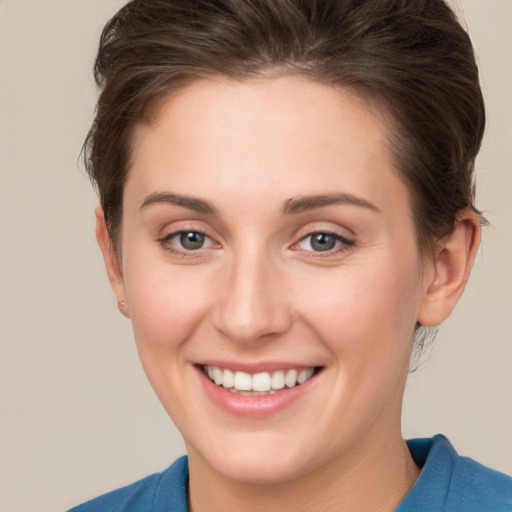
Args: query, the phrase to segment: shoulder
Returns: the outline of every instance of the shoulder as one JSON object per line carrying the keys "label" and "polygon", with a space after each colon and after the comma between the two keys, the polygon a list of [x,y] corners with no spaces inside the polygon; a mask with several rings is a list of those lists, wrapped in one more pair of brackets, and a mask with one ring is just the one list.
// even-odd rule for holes
{"label": "shoulder", "polygon": [[136,510],[138,512],[151,512],[155,511],[162,512],[187,512],[188,461],[186,457],[181,457],[163,472],[153,474],[129,485],[107,493],[72,509],[67,512],[127,512]]}
{"label": "shoulder", "polygon": [[486,467],[467,457],[459,456],[449,441],[443,435],[437,435],[430,439],[417,439],[408,441],[408,446],[415,461],[422,469],[419,479],[409,494],[402,503],[396,512],[406,512],[419,509],[416,507],[428,505],[432,511],[457,512],[512,512],[512,478],[504,474]]}
{"label": "shoulder", "polygon": [[461,509],[461,504],[465,510],[475,510],[499,512],[512,512],[512,477],[484,466],[468,457],[457,456],[454,462],[453,473],[451,481],[450,493],[446,504],[454,510]]}

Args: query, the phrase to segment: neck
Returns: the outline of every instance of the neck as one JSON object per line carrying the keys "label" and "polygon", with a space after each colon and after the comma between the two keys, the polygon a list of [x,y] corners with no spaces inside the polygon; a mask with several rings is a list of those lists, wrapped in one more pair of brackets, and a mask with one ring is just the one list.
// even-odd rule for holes
{"label": "neck", "polygon": [[271,510],[279,510],[283,512],[304,512],[308,511],[325,512],[348,510],[356,512],[393,512],[415,483],[420,471],[414,462],[399,431],[395,436],[380,437],[380,441],[361,439],[351,451],[300,477],[288,481],[265,485],[236,481],[226,478],[211,468],[199,457],[189,454],[190,477],[190,512],[260,512]]}

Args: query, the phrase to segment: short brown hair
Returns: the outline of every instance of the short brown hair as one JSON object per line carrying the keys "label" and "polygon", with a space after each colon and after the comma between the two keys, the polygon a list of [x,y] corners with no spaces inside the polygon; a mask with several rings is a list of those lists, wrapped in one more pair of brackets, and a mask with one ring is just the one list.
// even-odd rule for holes
{"label": "short brown hair", "polygon": [[101,91],[94,121],[84,145],[85,166],[98,189],[108,228],[115,246],[122,223],[123,188],[130,165],[131,142],[134,126],[150,119],[153,106],[174,90],[202,77],[221,75],[237,80],[244,80],[277,68],[289,74],[299,74],[318,82],[350,88],[375,103],[390,116],[390,147],[394,155],[397,170],[409,189],[419,248],[432,250],[436,240],[451,231],[461,208],[474,207],[474,163],[481,144],[485,122],[485,111],[472,44],[453,12],[443,0],[133,0],[120,10],[104,27],[95,66],[95,78]]}

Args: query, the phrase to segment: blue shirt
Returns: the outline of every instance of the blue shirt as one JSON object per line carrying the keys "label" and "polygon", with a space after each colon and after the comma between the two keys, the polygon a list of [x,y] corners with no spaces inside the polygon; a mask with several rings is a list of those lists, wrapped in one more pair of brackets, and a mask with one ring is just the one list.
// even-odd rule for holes
{"label": "blue shirt", "polygon": [[[445,436],[438,435],[430,439],[415,439],[407,442],[411,455],[422,471],[414,487],[404,499],[395,512],[512,512],[512,478],[506,475],[483,466],[469,458],[459,456]],[[106,494],[70,510],[69,512],[188,512],[187,500],[188,464],[186,457],[181,457],[165,471],[151,475],[130,485]]]}

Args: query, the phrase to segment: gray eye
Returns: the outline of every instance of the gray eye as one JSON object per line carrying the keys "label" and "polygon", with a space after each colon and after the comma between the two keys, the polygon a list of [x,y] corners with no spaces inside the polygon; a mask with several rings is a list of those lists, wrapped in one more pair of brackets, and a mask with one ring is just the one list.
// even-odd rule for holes
{"label": "gray eye", "polygon": [[335,236],[331,234],[325,233],[317,233],[310,236],[310,242],[311,248],[315,251],[320,252],[327,251],[333,249],[336,245],[337,240]]}
{"label": "gray eye", "polygon": [[203,247],[205,243],[205,235],[201,233],[197,232],[189,231],[191,232],[182,232],[179,236],[179,240],[180,244],[184,249],[189,250],[195,250],[199,249]]}

